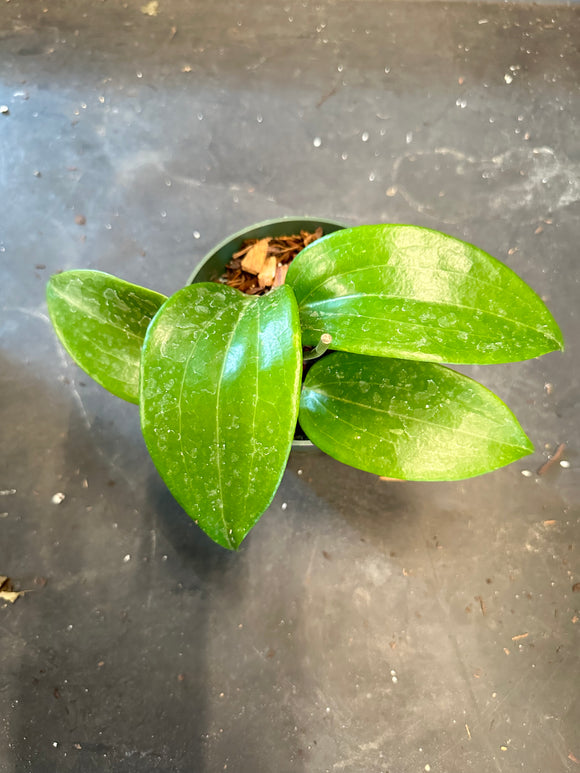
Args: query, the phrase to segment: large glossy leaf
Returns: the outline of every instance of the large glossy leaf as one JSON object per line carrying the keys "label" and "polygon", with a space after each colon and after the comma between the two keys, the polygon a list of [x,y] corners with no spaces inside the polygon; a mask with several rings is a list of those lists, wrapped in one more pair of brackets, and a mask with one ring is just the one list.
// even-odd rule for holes
{"label": "large glossy leaf", "polygon": [[324,332],[333,336],[332,348],[356,353],[427,361],[457,363],[494,363],[519,361],[564,347],[562,335],[550,312],[534,291],[506,266],[476,247],[430,229],[400,225],[373,225],[340,230],[313,243],[294,260],[287,275],[287,283],[293,287],[299,304],[304,343],[313,347]]}
{"label": "large glossy leaf", "polygon": [[212,539],[227,548],[235,549],[272,500],[286,465],[296,424],[301,376],[301,343],[297,304],[291,289],[285,286],[261,298],[251,297],[217,283],[200,283],[184,288],[166,302],[149,328],[143,350],[141,386],[141,419],[143,434],[153,461],[175,498]]}
{"label": "large glossy leaf", "polygon": [[351,466],[389,477],[412,480],[455,480],[479,475],[507,464],[534,450],[514,416],[504,403],[486,388],[467,377],[441,365],[342,353],[334,353],[319,360],[308,373],[301,396],[299,421],[308,437],[325,452]]}
{"label": "large glossy leaf", "polygon": [[163,295],[127,282],[102,272],[85,270],[73,270],[52,276],[47,287],[47,298],[49,314],[54,327],[65,348],[78,365],[82,368],[97,382],[117,396],[134,403],[139,403],[139,389],[140,352],[148,325],[166,299]]}

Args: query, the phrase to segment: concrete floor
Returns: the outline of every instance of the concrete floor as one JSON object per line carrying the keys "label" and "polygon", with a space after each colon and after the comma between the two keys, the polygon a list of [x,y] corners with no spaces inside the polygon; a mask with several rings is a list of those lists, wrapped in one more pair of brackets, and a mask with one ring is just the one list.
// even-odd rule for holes
{"label": "concrete floor", "polygon": [[[143,11],[144,0],[93,2],[13,0],[0,8],[0,103],[10,110],[0,114],[0,386],[0,572],[31,593],[0,609],[0,771],[115,771],[432,773],[551,773],[580,770],[580,596],[571,589],[579,581],[578,218],[580,211],[580,22],[578,6],[304,0],[273,2],[160,0]],[[168,294],[179,288],[203,254],[228,234],[261,219],[291,214],[323,215],[353,224],[386,221],[425,224],[476,243],[514,268],[547,300],[567,339],[567,350],[526,364],[464,369],[492,388],[511,406],[538,449],[534,455],[488,476],[453,484],[394,484],[340,465],[318,452],[294,451],[275,502],[236,555],[213,546],[174,502],[151,464],[140,434],[137,409],[105,393],[65,357],[48,323],[43,289],[51,272],[76,267],[102,269]],[[570,466],[535,474],[545,459],[563,441]]]}

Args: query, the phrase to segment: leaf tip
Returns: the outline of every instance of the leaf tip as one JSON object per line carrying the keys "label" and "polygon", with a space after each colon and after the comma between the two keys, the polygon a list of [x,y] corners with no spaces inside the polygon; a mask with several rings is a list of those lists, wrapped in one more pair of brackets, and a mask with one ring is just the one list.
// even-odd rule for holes
{"label": "leaf tip", "polygon": [[565,346],[564,337],[560,328],[553,315],[548,310],[549,318],[549,323],[547,337],[553,345],[552,349],[549,351],[565,351]]}
{"label": "leaf tip", "polygon": [[221,531],[218,533],[211,533],[196,521],[196,522],[206,533],[211,539],[222,547],[232,552],[238,552],[243,541],[248,534],[249,530],[240,534],[231,529],[227,532]]}
{"label": "leaf tip", "polygon": [[522,456],[534,453],[535,451],[535,447],[533,443],[527,435],[522,431],[523,437],[522,449],[523,451]]}

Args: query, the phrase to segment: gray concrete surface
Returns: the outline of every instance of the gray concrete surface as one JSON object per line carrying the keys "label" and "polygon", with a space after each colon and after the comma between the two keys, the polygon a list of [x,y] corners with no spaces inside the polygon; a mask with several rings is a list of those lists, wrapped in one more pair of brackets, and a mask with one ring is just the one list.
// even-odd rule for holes
{"label": "gray concrete surface", "polygon": [[[580,769],[579,641],[578,482],[578,223],[580,187],[578,10],[563,6],[310,0],[280,2],[160,0],[144,14],[145,0],[95,2],[11,0],[0,7],[0,103],[10,110],[0,114],[0,431],[0,571],[30,593],[0,608],[0,771],[115,771],[433,773],[553,773]],[[425,224],[476,243],[514,268],[545,298],[565,332],[567,351],[524,364],[465,369],[497,392],[514,410],[537,447],[535,455],[489,476],[454,484],[394,484],[340,465],[318,452],[294,452],[275,502],[236,555],[210,544],[173,501],[146,455],[135,408],[107,395],[65,357],[48,323],[43,289],[51,272],[76,267],[99,268],[166,293],[178,290],[204,252],[230,233],[257,220],[288,214],[324,215],[354,224],[385,221]],[[569,466],[535,474],[545,458],[563,441]]]}

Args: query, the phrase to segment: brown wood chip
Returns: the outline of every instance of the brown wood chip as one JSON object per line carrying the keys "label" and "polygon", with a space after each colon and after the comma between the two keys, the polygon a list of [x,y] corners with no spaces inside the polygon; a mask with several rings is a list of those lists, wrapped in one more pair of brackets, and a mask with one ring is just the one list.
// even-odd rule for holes
{"label": "brown wood chip", "polygon": [[275,279],[277,262],[275,257],[271,256],[266,258],[262,269],[258,275],[258,282],[261,289],[270,288],[273,284]]}
{"label": "brown wood chip", "polygon": [[260,240],[252,246],[243,259],[241,263],[242,270],[255,275],[259,275],[262,271],[267,257],[270,238]]}
{"label": "brown wood chip", "polygon": [[313,232],[302,231],[298,234],[286,235],[261,239],[252,239],[246,240],[238,251],[234,253],[223,274],[217,281],[232,287],[250,295],[267,293],[272,287],[278,287],[285,283],[286,275],[290,263],[305,247],[323,236],[323,230],[320,226]]}
{"label": "brown wood chip", "polygon": [[289,268],[288,264],[278,264],[276,268],[276,273],[272,287],[279,287],[285,283],[287,273]]}
{"label": "brown wood chip", "polygon": [[237,252],[233,254],[233,259],[239,258],[243,256],[252,248],[253,245],[254,244],[250,243]]}

